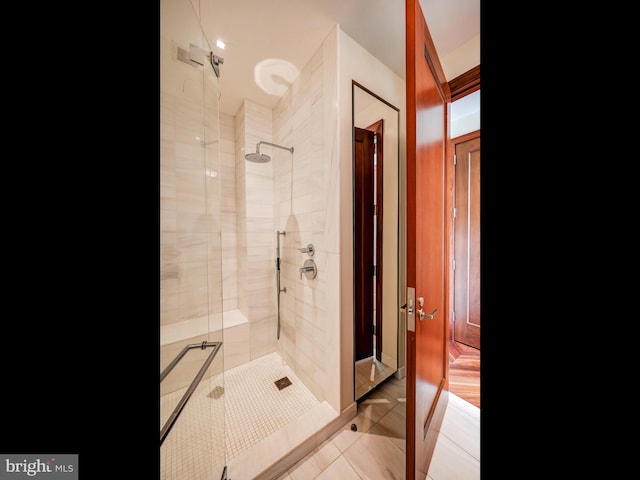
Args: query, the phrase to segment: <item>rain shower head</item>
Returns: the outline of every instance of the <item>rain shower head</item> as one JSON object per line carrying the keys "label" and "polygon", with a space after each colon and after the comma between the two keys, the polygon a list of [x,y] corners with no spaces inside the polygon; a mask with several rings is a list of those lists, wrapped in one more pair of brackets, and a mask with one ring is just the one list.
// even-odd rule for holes
{"label": "rain shower head", "polygon": [[264,144],[283,149],[290,151],[292,154],[294,151],[294,147],[285,147],[265,141],[261,141],[256,144],[256,153],[250,153],[245,155],[245,160],[255,163],[265,163],[270,161],[271,157],[268,155],[260,153],[260,145]]}
{"label": "rain shower head", "polygon": [[262,154],[259,151],[259,143],[256,148],[256,152],[254,153],[250,153],[245,155],[245,159],[248,161],[255,163],[266,163],[270,161],[271,159],[270,155]]}

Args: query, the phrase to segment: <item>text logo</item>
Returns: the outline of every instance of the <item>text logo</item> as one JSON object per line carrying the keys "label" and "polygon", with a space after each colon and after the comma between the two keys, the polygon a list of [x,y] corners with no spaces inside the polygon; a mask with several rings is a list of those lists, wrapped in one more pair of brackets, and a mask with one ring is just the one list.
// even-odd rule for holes
{"label": "text logo", "polygon": [[0,480],[40,479],[53,480],[78,480],[78,454],[44,455],[28,455],[12,454],[10,455],[0,455]]}

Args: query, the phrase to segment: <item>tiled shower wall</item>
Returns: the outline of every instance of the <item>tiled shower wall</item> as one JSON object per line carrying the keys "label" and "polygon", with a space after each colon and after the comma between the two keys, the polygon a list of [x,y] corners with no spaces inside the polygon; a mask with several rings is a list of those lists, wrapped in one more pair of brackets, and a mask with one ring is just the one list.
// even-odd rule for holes
{"label": "tiled shower wall", "polygon": [[[329,388],[326,373],[327,356],[326,287],[327,282],[337,283],[337,278],[330,279],[326,266],[325,222],[327,221],[325,195],[323,187],[328,158],[325,154],[324,120],[325,100],[323,93],[325,69],[328,65],[324,60],[325,51],[321,47],[303,69],[294,83],[274,109],[273,124],[275,143],[296,148],[293,155],[279,156],[275,166],[276,172],[274,182],[276,201],[275,219],[279,229],[285,231],[282,261],[281,284],[288,289],[286,293],[281,294],[281,319],[282,331],[279,349],[282,356],[304,383],[321,402],[326,399],[325,390]],[[316,262],[318,272],[316,279],[300,278],[299,269],[309,257]],[[315,253],[311,257],[299,249],[313,243]]]}
{"label": "tiled shower wall", "polygon": [[[183,63],[175,59],[171,52],[177,47],[169,40],[163,39],[161,51],[163,66],[161,70],[160,161],[160,324],[164,326],[181,323],[190,324],[200,331],[221,327],[222,296],[214,294],[221,291],[220,242],[220,219],[217,206],[219,201],[219,180],[212,172],[218,171],[218,131],[217,92],[205,76],[214,74]],[[203,95],[203,80],[207,86]]]}
{"label": "tiled shower wall", "polygon": [[[161,324],[206,316],[208,306],[215,318],[208,328],[219,328],[217,317],[221,310],[239,309],[248,320],[248,359],[253,359],[277,350],[298,376],[320,401],[329,400],[332,406],[339,409],[339,402],[329,396],[340,390],[337,303],[336,291],[339,287],[338,215],[328,214],[328,208],[336,209],[339,201],[335,186],[339,174],[336,133],[337,115],[337,88],[336,83],[337,47],[335,34],[329,36],[273,110],[246,100],[235,116],[219,114],[219,146],[192,143],[197,132],[174,132],[171,122],[162,124],[161,188]],[[162,120],[175,119],[175,125],[202,124],[202,103],[162,93]],[[275,264],[276,234],[278,230],[287,232],[281,239],[281,287],[288,289],[281,294],[281,337],[276,339],[276,276]],[[294,148],[294,153],[261,144],[261,152],[272,156],[272,162],[261,164],[246,162],[244,154],[253,151],[260,140]],[[315,279],[300,278],[299,269],[308,257],[317,263],[318,273]],[[220,154],[215,165],[208,165],[203,179],[204,148],[210,148],[207,158]],[[314,244],[315,253],[312,258],[298,249]],[[208,204],[212,212],[220,204],[220,215],[216,219],[206,209]],[[181,143],[175,136],[185,137]]]}
{"label": "tiled shower wall", "polygon": [[225,310],[231,310],[238,309],[238,235],[237,206],[235,174],[236,170],[235,145],[235,118],[228,114],[220,113],[220,176],[222,197],[221,202],[222,252],[223,305]]}
{"label": "tiled shower wall", "polygon": [[[222,217],[223,267],[225,311],[237,307],[250,322],[250,359],[276,350],[320,401],[327,399],[325,392],[339,389],[337,375],[328,374],[327,365],[336,365],[339,359],[329,359],[328,355],[338,356],[336,331],[330,331],[325,286],[338,283],[338,270],[329,268],[325,237],[329,231],[333,240],[338,230],[338,217],[326,214],[329,178],[337,178],[337,161],[332,161],[335,125],[327,127],[326,122],[335,122],[335,112],[331,116],[331,103],[335,101],[335,81],[336,47],[334,37],[330,36],[305,67],[273,111],[246,99],[234,117],[221,115],[223,213]],[[287,232],[281,238],[281,288],[288,289],[280,295],[281,337],[276,340],[277,303],[275,259],[277,231]],[[294,146],[294,153],[267,145],[261,145],[260,151],[273,157],[271,162],[262,164],[247,162],[244,157],[245,153],[254,152],[258,141],[266,141],[288,148]],[[299,269],[308,257],[317,263],[318,274],[315,279],[300,278]],[[235,172],[229,165],[231,137],[235,144]],[[314,244],[315,254],[311,257],[298,249]],[[228,198],[233,192],[235,187],[234,200]]]}
{"label": "tiled shower wall", "polygon": [[[276,343],[275,317],[276,313],[275,282],[275,235],[273,217],[273,161],[266,163],[253,163],[245,160],[244,154],[255,151],[256,145],[260,140],[271,142],[272,130],[271,110],[246,99],[235,117],[236,161],[236,189],[238,256],[238,307],[248,320],[250,327],[250,358],[254,359],[271,352],[275,351]],[[270,147],[261,146],[261,152],[274,156]]]}

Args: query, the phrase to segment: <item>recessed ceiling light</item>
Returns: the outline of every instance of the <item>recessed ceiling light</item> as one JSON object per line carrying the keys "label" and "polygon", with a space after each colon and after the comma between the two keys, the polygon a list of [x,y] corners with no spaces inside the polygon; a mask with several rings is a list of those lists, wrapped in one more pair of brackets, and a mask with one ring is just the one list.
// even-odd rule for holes
{"label": "recessed ceiling light", "polygon": [[219,40],[217,40],[216,43],[217,47],[221,49],[224,49],[225,47],[225,43],[223,41]]}

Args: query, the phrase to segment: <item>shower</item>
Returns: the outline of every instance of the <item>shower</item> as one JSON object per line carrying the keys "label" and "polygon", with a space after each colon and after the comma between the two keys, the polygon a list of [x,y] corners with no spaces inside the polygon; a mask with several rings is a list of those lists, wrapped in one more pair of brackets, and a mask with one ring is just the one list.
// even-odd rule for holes
{"label": "shower", "polygon": [[256,145],[256,153],[250,153],[245,155],[245,160],[255,163],[268,163],[272,158],[268,155],[260,153],[260,145],[264,144],[279,148],[290,151],[292,154],[294,151],[294,147],[286,147],[264,141],[259,141]]}
{"label": "shower", "polygon": [[[209,480],[215,478],[272,478],[290,468],[297,454],[317,446],[315,440],[335,427],[339,414],[331,402],[338,397],[337,359],[332,358],[326,375],[327,356],[319,354],[327,343],[334,344],[335,335],[328,331],[317,289],[324,293],[324,279],[312,282],[298,277],[296,266],[304,260],[294,248],[316,240],[323,228],[323,161],[307,165],[311,158],[320,158],[325,146],[312,142],[300,151],[327,107],[306,112],[314,116],[298,125],[298,112],[288,103],[280,111],[244,98],[241,108],[226,111],[218,75],[228,62],[211,55],[212,50],[191,0],[161,0],[160,23],[160,191],[159,322],[159,480]],[[301,89],[294,103],[311,101],[311,90]],[[263,444],[269,444],[269,456],[261,455]],[[289,150],[289,157],[272,149]]]}

